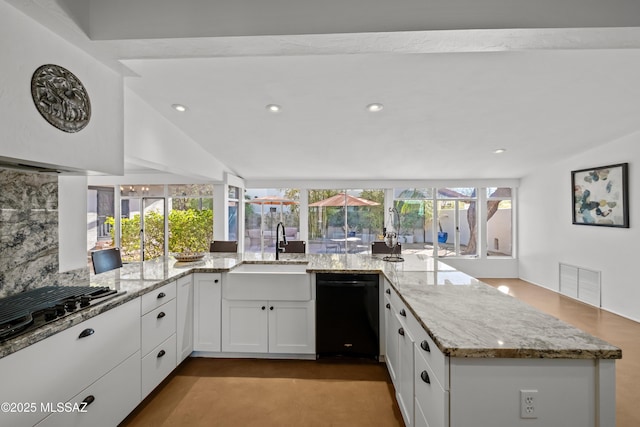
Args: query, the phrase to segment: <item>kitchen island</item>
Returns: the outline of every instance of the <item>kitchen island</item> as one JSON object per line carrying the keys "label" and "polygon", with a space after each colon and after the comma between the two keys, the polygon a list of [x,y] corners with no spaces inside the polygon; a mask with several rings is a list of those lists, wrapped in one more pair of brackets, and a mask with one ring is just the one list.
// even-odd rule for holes
{"label": "kitchen island", "polygon": [[[430,257],[419,255],[405,255],[404,263],[388,263],[376,256],[353,254],[286,254],[285,260],[276,261],[274,254],[239,254],[211,253],[200,261],[184,263],[168,258],[127,265],[120,269],[92,276],[90,285],[110,287],[123,293],[118,297],[0,345],[0,356],[4,358],[49,336],[81,324],[91,318],[163,289],[173,283],[190,282],[191,275],[226,274],[242,264],[304,264],[308,273],[378,273],[383,283],[385,315],[381,317],[383,336],[381,356],[386,359],[406,425],[479,425],[506,426],[529,425],[542,426],[551,425],[561,418],[565,426],[615,426],[615,359],[621,358],[621,350],[580,330],[543,313]],[[191,305],[199,299],[192,296]]]}

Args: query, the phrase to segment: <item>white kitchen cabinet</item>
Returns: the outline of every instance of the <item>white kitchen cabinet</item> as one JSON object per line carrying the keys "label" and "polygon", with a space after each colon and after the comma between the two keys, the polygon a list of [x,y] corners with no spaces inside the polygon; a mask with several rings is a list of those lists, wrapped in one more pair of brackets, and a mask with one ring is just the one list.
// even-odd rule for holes
{"label": "white kitchen cabinet", "polygon": [[394,384],[397,382],[398,362],[398,334],[396,332],[400,327],[399,321],[395,314],[395,310],[391,304],[390,300],[385,293],[385,299],[384,303],[385,311],[385,361],[391,378]]}
{"label": "white kitchen cabinet", "polygon": [[193,345],[195,351],[200,351],[219,352],[221,349],[221,287],[222,277],[220,273],[195,273],[193,279],[194,293],[193,312],[194,318],[193,331],[194,341]]}
{"label": "white kitchen cabinet", "polygon": [[414,335],[408,326],[407,317],[411,315],[395,291],[385,283],[385,324],[386,362],[395,388],[397,401],[406,426],[414,426]]}
{"label": "white kitchen cabinet", "polygon": [[[25,426],[33,426],[48,415],[46,411],[41,411],[39,405],[48,402],[66,402],[95,382],[131,356],[140,351],[140,300],[138,298],[94,317],[1,359],[0,360],[0,377],[4,386],[0,386],[0,402],[35,402],[38,406],[38,411],[26,413],[0,413],[0,424],[14,427]],[[139,381],[134,388],[135,393],[134,400],[135,404],[139,403]],[[112,401],[115,413],[119,411],[119,401]],[[137,373],[139,378],[140,367],[138,356]]]}
{"label": "white kitchen cabinet", "polygon": [[315,313],[313,301],[272,301],[230,300],[222,299],[222,351],[228,352],[272,353],[287,354],[315,354]]}
{"label": "white kitchen cabinet", "polygon": [[144,313],[141,319],[141,397],[145,398],[176,366],[177,352],[176,335],[177,311],[176,301],[177,293],[177,283],[174,281],[142,296],[141,300]]}
{"label": "white kitchen cabinet", "polygon": [[[414,359],[415,363],[414,379],[415,389],[414,412],[415,410],[415,426],[449,426],[449,392],[444,390],[436,378],[436,375],[427,361],[425,357],[428,353],[421,347],[419,342],[416,342]],[[439,352],[437,348],[432,352]]]}
{"label": "white kitchen cabinet", "polygon": [[176,282],[174,281],[169,283],[142,295],[141,300],[141,314],[143,315],[157,308],[176,297]]}
{"label": "white kitchen cabinet", "polygon": [[140,362],[140,353],[136,352],[115,368],[82,391],[68,402],[70,408],[80,408],[80,411],[66,411],[53,413],[36,426],[39,427],[82,427],[86,426],[99,427],[110,427],[118,425],[137,405],[141,401],[140,384],[141,379]]}
{"label": "white kitchen cabinet", "polygon": [[304,354],[315,354],[315,306],[314,301],[271,301],[269,304],[269,317],[268,321],[269,329],[269,353],[275,353]]}
{"label": "white kitchen cabinet", "polygon": [[398,403],[406,426],[409,427],[414,425],[414,342],[413,336],[410,330],[407,326],[402,314],[407,309],[401,308],[398,315],[396,314],[400,326],[395,332],[398,336],[398,356],[396,392]]}
{"label": "white kitchen cabinet", "polygon": [[193,325],[194,321],[193,308],[194,295],[193,282],[193,275],[188,275],[177,280],[176,313],[176,330],[177,352],[176,364],[180,364],[184,360],[192,353],[194,348],[193,341]]}
{"label": "white kitchen cabinet", "polygon": [[176,336],[174,333],[166,340],[158,345],[142,358],[141,365],[141,384],[142,396],[145,397],[176,368]]}
{"label": "white kitchen cabinet", "polygon": [[268,353],[268,301],[262,301],[228,300],[222,299],[222,351],[227,352],[237,352]]}
{"label": "white kitchen cabinet", "polygon": [[[222,289],[222,351],[233,353],[311,354],[315,354],[315,308],[310,275],[296,271],[294,274],[283,273],[287,280],[273,273],[247,272],[241,275],[236,274],[235,281],[226,281]],[[295,292],[287,291],[295,283]]]}
{"label": "white kitchen cabinet", "polygon": [[174,298],[143,316],[141,322],[141,353],[143,357],[147,354],[161,342],[165,341],[168,337],[176,333],[176,300]]}

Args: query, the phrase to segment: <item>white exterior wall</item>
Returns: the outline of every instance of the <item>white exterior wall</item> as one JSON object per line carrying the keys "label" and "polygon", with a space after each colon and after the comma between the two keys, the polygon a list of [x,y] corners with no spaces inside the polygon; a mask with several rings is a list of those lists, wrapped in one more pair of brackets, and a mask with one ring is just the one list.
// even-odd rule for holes
{"label": "white exterior wall", "polygon": [[[640,290],[632,268],[636,255],[637,243],[640,238],[640,212],[637,204],[640,194],[637,169],[640,159],[640,132],[619,139],[578,155],[568,160],[551,165],[522,179],[519,191],[519,270],[521,278],[555,291],[559,289],[559,262],[600,271],[602,284],[602,308],[640,322]],[[629,195],[630,225],[629,229],[578,225],[572,225],[572,206],[571,171],[629,162]]]}

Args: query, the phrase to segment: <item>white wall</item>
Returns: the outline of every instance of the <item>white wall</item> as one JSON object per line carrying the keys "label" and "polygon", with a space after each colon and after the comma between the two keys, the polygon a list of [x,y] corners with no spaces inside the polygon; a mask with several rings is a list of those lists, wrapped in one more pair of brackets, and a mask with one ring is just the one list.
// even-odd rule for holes
{"label": "white wall", "polygon": [[[123,101],[121,76],[4,2],[0,2],[0,64],[2,68],[0,75],[0,116],[2,120],[2,137],[0,141],[0,156],[84,170],[117,175],[123,172]],[[49,124],[39,113],[33,103],[30,90],[32,74],[40,66],[48,63],[64,66],[80,79],[88,91],[92,110],[92,117],[87,127],[76,133],[63,132]]]}
{"label": "white wall", "polygon": [[129,89],[125,88],[125,155],[128,161],[147,167],[152,167],[158,170],[199,179],[206,179],[212,181],[223,181],[226,168],[214,157],[142,100],[139,96]]}
{"label": "white wall", "polygon": [[58,180],[59,231],[59,271],[64,272],[87,267],[87,252],[86,248],[87,234],[87,176],[60,176]]}
{"label": "white wall", "polygon": [[[566,161],[551,165],[522,179],[519,191],[519,272],[521,278],[558,292],[558,266],[559,262],[601,271],[602,289],[602,308],[640,322],[640,291],[633,267],[637,257],[638,242],[640,238],[640,212],[636,201],[640,196],[636,167],[640,164],[640,132],[619,139],[578,155]],[[629,162],[630,229],[572,225],[572,195],[570,171]]]}

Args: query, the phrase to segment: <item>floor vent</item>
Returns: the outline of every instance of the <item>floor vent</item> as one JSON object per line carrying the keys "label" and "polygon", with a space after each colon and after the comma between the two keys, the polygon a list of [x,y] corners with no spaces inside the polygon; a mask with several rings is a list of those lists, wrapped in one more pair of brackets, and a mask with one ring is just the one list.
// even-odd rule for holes
{"label": "floor vent", "polygon": [[571,265],[559,263],[559,289],[561,294],[589,304],[597,307],[601,307],[601,272]]}

